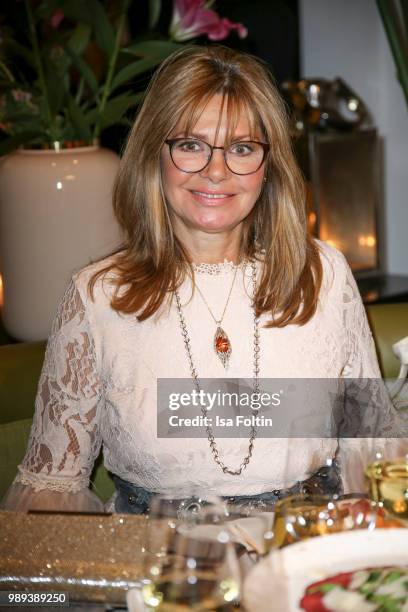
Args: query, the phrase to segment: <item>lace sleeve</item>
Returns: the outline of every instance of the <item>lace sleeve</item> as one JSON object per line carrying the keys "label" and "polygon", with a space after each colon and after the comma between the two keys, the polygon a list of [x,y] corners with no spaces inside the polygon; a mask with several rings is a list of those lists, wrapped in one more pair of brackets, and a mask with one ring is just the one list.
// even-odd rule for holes
{"label": "lace sleeve", "polygon": [[352,273],[347,263],[344,263],[346,267],[345,274],[345,280],[342,299],[343,303],[343,322],[346,334],[346,347],[347,361],[343,369],[342,376],[352,378],[381,378],[374,342],[360,294]]}
{"label": "lace sleeve", "polygon": [[367,464],[373,461],[374,450],[380,451],[389,459],[401,456],[407,451],[406,426],[393,405],[381,376],[373,338],[359,291],[349,266],[345,263],[345,279],[343,291],[343,320],[346,336],[346,362],[341,375],[345,378],[352,379],[348,385],[347,400],[345,410],[345,434],[340,439],[340,458],[345,492],[363,491],[366,486],[364,478],[364,470]]}
{"label": "lace sleeve", "polygon": [[43,509],[101,510],[103,506],[97,497],[87,489],[92,468],[101,446],[101,438],[98,425],[100,389],[100,381],[96,364],[95,348],[85,305],[75,282],[71,281],[64,295],[52,327],[38,388],[33,422],[26,454],[22,463],[18,467],[18,473],[2,505],[7,509],[25,509],[38,506],[38,500]]}

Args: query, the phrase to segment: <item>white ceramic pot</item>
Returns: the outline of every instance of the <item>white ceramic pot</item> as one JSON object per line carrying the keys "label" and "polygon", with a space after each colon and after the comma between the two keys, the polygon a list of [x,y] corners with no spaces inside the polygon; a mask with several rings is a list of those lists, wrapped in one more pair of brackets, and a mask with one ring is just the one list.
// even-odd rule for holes
{"label": "white ceramic pot", "polygon": [[73,272],[114,250],[121,242],[119,227],[114,217],[112,206],[112,188],[119,164],[119,156],[108,150],[94,146],[57,151],[22,150],[2,158],[0,162],[0,270],[3,280],[4,302],[2,312],[4,325],[9,334],[19,340],[29,341],[46,339],[49,334],[57,306]]}

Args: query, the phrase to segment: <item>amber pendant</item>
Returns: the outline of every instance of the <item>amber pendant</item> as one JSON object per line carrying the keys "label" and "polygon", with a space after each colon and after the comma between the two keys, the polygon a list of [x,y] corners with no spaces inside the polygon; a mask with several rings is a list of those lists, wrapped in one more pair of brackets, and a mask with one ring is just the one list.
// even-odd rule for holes
{"label": "amber pendant", "polygon": [[229,360],[232,350],[230,340],[225,332],[222,328],[218,326],[215,333],[214,340],[214,348],[215,352],[226,370],[228,367]]}

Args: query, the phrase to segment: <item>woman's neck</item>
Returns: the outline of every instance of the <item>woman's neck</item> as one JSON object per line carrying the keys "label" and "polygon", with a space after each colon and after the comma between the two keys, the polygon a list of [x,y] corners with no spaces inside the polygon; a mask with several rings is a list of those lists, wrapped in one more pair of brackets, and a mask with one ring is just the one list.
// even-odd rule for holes
{"label": "woman's neck", "polygon": [[240,260],[240,232],[233,231],[221,234],[216,233],[212,234],[202,233],[198,233],[178,236],[189,256],[191,262],[199,264],[204,263],[214,264],[223,262],[226,260],[235,264],[238,264]]}

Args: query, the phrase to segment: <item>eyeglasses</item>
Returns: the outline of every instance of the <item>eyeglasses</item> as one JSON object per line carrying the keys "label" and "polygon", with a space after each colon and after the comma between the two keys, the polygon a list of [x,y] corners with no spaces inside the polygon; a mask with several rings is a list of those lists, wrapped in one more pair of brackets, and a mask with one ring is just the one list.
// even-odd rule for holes
{"label": "eyeglasses", "polygon": [[189,173],[201,172],[210,162],[215,149],[223,150],[225,162],[229,170],[235,174],[242,175],[246,175],[254,173],[261,167],[269,150],[269,144],[253,141],[245,141],[233,142],[227,147],[213,146],[204,141],[193,138],[177,138],[164,141],[169,147],[172,160],[174,164],[179,170]]}

